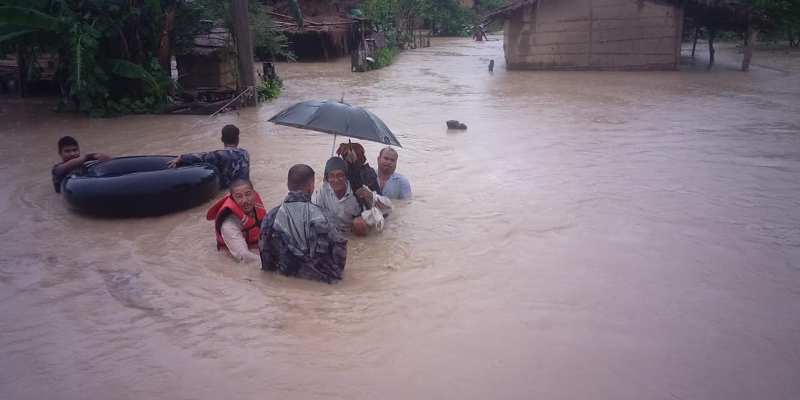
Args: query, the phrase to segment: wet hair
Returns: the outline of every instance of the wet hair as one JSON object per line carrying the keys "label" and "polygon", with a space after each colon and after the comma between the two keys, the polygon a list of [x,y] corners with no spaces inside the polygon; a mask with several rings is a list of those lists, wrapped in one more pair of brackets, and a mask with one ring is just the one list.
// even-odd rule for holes
{"label": "wet hair", "polygon": [[389,151],[393,153],[397,156],[398,155],[397,151],[390,147],[384,147],[384,148],[380,150],[379,154],[379,158],[381,157],[384,152],[385,151]]}
{"label": "wet hair", "polygon": [[365,155],[365,149],[361,144],[357,143],[341,143],[336,153],[339,156],[343,159],[346,159],[347,154],[352,151],[356,154],[358,165],[364,165],[367,161]]}
{"label": "wet hair", "polygon": [[58,141],[58,152],[61,153],[61,152],[64,147],[71,146],[79,146],[79,145],[76,139],[71,136],[62,136]]}
{"label": "wet hair", "polygon": [[251,181],[247,179],[240,178],[232,181],[229,186],[229,191],[232,193],[234,187],[238,187],[241,186],[246,185],[250,187],[250,189],[254,189],[253,185]]}
{"label": "wet hair", "polygon": [[309,182],[313,181],[315,173],[313,169],[309,166],[304,164],[296,164],[289,169],[287,180],[287,186],[290,191],[295,191],[302,190]]}
{"label": "wet hair", "polygon": [[221,133],[222,142],[227,145],[238,145],[239,141],[239,136],[240,132],[238,128],[234,125],[230,125],[223,126]]}

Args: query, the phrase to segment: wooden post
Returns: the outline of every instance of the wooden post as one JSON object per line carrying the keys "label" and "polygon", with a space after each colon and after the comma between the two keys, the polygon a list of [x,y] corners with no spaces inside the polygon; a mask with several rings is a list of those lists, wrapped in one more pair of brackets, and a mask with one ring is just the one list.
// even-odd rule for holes
{"label": "wooden post", "polygon": [[750,65],[753,53],[754,46],[757,39],[757,35],[758,31],[753,27],[752,21],[748,21],[746,37],[746,42],[744,50],[744,54],[741,69],[745,72],[749,70]]}
{"label": "wooden post", "polygon": [[269,82],[273,81],[278,78],[273,62],[264,62],[262,63],[263,75],[265,81]]}
{"label": "wooden post", "polygon": [[17,84],[18,94],[20,98],[25,97],[26,93],[25,88],[26,88],[27,68],[27,64],[25,58],[24,50],[22,45],[18,45],[17,52],[17,66],[18,70],[17,79],[18,80]]}
{"label": "wooden post", "polygon": [[317,32],[316,35],[318,36],[320,45],[321,45],[325,61],[329,61],[328,41],[326,37],[323,32]]}
{"label": "wooden post", "polygon": [[695,29],[693,43],[691,55],[691,58],[694,59],[695,57],[695,53],[696,47],[699,37],[700,32],[700,28],[698,25]]}
{"label": "wooden post", "polygon": [[711,28],[708,33],[709,55],[709,63],[707,69],[709,70],[713,67],[715,60],[715,56],[714,41],[716,33],[715,29]]}
{"label": "wooden post", "polygon": [[[233,32],[237,50],[238,60],[239,82],[238,90],[246,90],[255,86],[254,56],[253,54],[252,37],[248,20],[248,0],[231,0],[231,14],[233,25]],[[244,96],[246,104],[253,104],[254,96]]]}

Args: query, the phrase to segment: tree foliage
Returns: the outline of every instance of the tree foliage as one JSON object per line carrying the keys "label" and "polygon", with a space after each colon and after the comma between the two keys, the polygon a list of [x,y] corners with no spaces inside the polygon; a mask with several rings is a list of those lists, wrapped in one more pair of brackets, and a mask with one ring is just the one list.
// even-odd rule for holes
{"label": "tree foliage", "polygon": [[796,47],[800,46],[800,0],[751,0],[751,6],[757,13],[766,18],[767,25],[759,27],[768,38],[777,38],[781,37],[787,40],[792,47]]}
{"label": "tree foliage", "polygon": [[[12,1],[0,0],[0,26],[2,51],[15,53],[31,78],[38,58],[46,54],[56,58],[56,76],[62,95],[61,108],[74,109],[94,115],[109,115],[119,112],[154,112],[167,100],[169,81],[155,58],[159,45],[161,20],[163,16],[161,2],[152,0],[129,1],[121,0],[91,0],[77,1],[53,0]],[[121,104],[135,104],[137,99],[141,101],[135,108],[125,109]]]}
{"label": "tree foliage", "polygon": [[[16,55],[27,79],[36,79],[43,69],[37,65],[37,60],[46,55],[55,60],[55,77],[61,92],[60,108],[79,111],[98,116],[132,113],[158,112],[168,100],[172,86],[169,75],[170,57],[176,49],[185,49],[192,45],[194,36],[208,31],[215,26],[230,26],[229,2],[221,0],[0,0],[0,57],[12,54]],[[266,6],[256,1],[251,1],[251,24],[257,53],[270,57],[286,54],[286,39],[276,32],[269,17]]]}
{"label": "tree foliage", "polygon": [[410,40],[410,34],[420,21],[436,35],[445,35],[464,36],[469,34],[471,25],[476,21],[475,11],[461,7],[457,0],[365,0],[362,4],[364,15],[373,22],[377,30],[384,32],[391,45],[402,46]]}
{"label": "tree foliage", "polygon": [[[199,34],[207,33],[214,27],[222,26],[231,29],[232,25],[229,1],[217,0],[187,0],[178,11],[176,19],[176,47],[178,52],[186,51],[193,46],[193,37]],[[250,24],[253,34],[253,42],[256,57],[265,60],[272,60],[278,58],[294,59],[294,55],[289,51],[287,38],[281,32],[277,31],[269,14],[270,8],[257,1],[253,0],[249,2],[250,8]],[[302,21],[302,14],[299,15],[300,21]]]}
{"label": "tree foliage", "polygon": [[508,0],[485,0],[475,1],[475,9],[467,9],[461,6],[458,0],[363,0],[362,5],[364,15],[373,22],[377,30],[384,32],[391,43],[402,47],[410,38],[410,31],[416,27],[421,20],[424,27],[431,29],[434,35],[451,36],[469,36],[473,26],[478,23],[481,15],[505,5]]}

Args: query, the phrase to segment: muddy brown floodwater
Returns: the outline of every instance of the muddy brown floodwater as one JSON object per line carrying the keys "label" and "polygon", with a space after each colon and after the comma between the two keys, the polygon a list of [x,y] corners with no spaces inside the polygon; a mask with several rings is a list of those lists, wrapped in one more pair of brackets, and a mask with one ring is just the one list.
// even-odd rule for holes
{"label": "muddy brown floodwater", "polygon": [[[476,43],[466,39],[441,39],[430,48],[404,52],[390,68],[364,74],[350,74],[348,62],[278,65],[287,89],[274,103],[209,120],[191,116],[132,116],[110,120],[50,113],[50,101],[0,102],[0,211],[0,398],[7,399],[588,399],[800,399],[800,70],[756,64],[750,73],[736,72],[733,55],[710,74],[698,66],[678,72],[505,72],[500,41]],[[88,218],[70,212],[51,186],[48,168],[58,159],[54,143],[61,134],[76,134],[84,151],[104,151],[116,155],[174,153],[215,148],[220,127],[233,122],[243,129],[242,145],[252,152],[252,177],[266,202],[273,206],[285,195],[285,173],[292,164],[305,161],[320,172],[331,148],[331,136],[274,126],[266,120],[280,109],[299,100],[343,97],[380,115],[402,141],[398,171],[411,178],[416,198],[399,206],[380,236],[351,241],[345,280],[332,286],[261,273],[255,266],[236,265],[215,249],[211,224],[204,219],[205,206],[159,218],[112,220]],[[446,131],[446,119],[458,119],[470,126],[466,132]],[[486,68],[492,57],[498,63],[493,75]],[[367,144],[371,160],[381,146]]]}

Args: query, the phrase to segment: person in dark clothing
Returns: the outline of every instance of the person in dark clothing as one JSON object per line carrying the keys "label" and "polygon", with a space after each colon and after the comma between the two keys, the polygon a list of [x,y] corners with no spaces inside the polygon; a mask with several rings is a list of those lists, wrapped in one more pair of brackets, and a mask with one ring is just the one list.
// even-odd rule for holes
{"label": "person in dark clothing", "polygon": [[220,175],[220,188],[227,189],[233,181],[240,179],[249,180],[249,153],[245,149],[238,147],[239,143],[239,129],[233,125],[227,125],[222,128],[221,137],[224,149],[201,153],[190,153],[181,155],[170,162],[170,167],[177,167],[183,165],[190,165],[202,163],[207,163],[213,165],[219,170]]}
{"label": "person in dark clothing", "polygon": [[305,164],[297,164],[289,170],[287,181],[289,193],[281,205],[270,210],[262,223],[259,244],[262,267],[264,271],[276,271],[284,275],[330,283],[342,279],[347,257],[347,240],[342,237],[320,208],[310,202],[311,194],[314,190],[314,170]]}
{"label": "person in dark clothing", "polygon": [[53,185],[56,193],[61,193],[61,184],[65,177],[71,173],[79,170],[83,168],[85,163],[91,161],[101,161],[110,159],[110,156],[100,153],[91,153],[81,156],[79,144],[76,139],[70,136],[64,136],[58,140],[58,152],[63,161],[54,165],[51,171]]}
{"label": "person in dark clothing", "polygon": [[361,193],[363,186],[374,192],[381,194],[381,190],[376,172],[368,163],[365,154],[365,149],[361,144],[348,142],[349,143],[341,143],[337,151],[337,155],[346,161],[347,167],[346,174],[351,187],[353,191],[359,198],[359,202],[362,206],[362,208],[367,209],[371,207],[362,198],[367,196]]}

